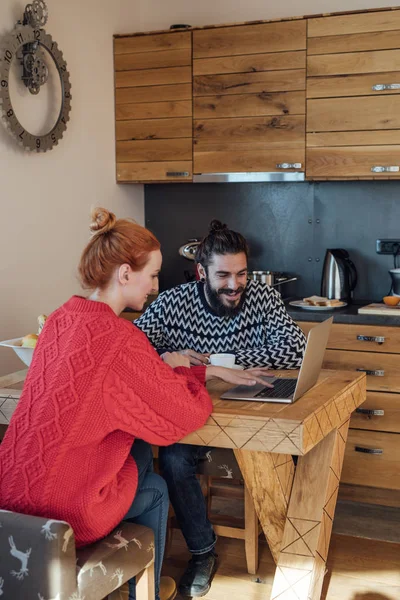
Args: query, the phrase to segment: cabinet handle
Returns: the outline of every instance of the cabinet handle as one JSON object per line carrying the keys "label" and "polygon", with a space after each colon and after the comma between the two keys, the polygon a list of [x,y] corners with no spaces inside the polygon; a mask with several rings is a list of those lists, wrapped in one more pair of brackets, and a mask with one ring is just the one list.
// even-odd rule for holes
{"label": "cabinet handle", "polygon": [[400,89],[400,83],[393,83],[391,84],[377,84],[372,86],[372,90],[375,91],[393,90],[397,90]]}
{"label": "cabinet handle", "polygon": [[169,177],[189,177],[191,173],[187,172],[183,171],[184,172],[166,172],[166,176]]}
{"label": "cabinet handle", "polygon": [[373,448],[368,448],[357,446],[355,446],[355,451],[358,452],[370,454],[380,455],[383,454],[383,449]]}
{"label": "cabinet handle", "polygon": [[357,335],[357,339],[358,341],[375,342],[381,344],[383,344],[385,341],[385,337],[383,336],[373,336]]}
{"label": "cabinet handle", "polygon": [[276,168],[283,169],[301,169],[302,167],[302,163],[290,163],[284,162],[282,163],[278,163],[276,166]]}
{"label": "cabinet handle", "polygon": [[385,373],[384,370],[372,370],[361,368],[357,368],[356,371],[360,372],[364,372],[368,375],[372,376],[383,377]]}
{"label": "cabinet handle", "polygon": [[371,171],[375,173],[392,172],[398,172],[400,171],[400,167],[398,166],[373,166],[372,168],[371,166]]}
{"label": "cabinet handle", "polygon": [[378,409],[369,409],[357,408],[355,412],[361,414],[363,414],[369,416],[384,416],[384,410]]}

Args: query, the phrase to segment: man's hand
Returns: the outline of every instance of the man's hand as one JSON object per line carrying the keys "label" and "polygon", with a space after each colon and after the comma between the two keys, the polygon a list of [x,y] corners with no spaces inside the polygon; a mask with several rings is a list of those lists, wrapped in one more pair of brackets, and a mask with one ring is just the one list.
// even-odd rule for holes
{"label": "man's hand", "polygon": [[190,362],[188,357],[182,356],[182,354],[178,352],[165,352],[161,357],[164,362],[174,369],[174,368],[179,367],[185,367],[190,368]]}
{"label": "man's hand", "polygon": [[222,367],[212,366],[208,366],[206,370],[206,381],[218,378],[226,382],[235,385],[241,385],[252,386],[259,382],[266,387],[274,388],[274,386],[263,379],[266,377],[274,377],[275,375],[269,372],[265,367],[248,369],[243,371]]}
{"label": "man's hand", "polygon": [[179,351],[180,354],[189,358],[190,362],[191,365],[196,366],[208,365],[209,363],[209,358],[210,354],[208,353],[203,354],[195,352],[194,350],[189,349],[185,349]]}

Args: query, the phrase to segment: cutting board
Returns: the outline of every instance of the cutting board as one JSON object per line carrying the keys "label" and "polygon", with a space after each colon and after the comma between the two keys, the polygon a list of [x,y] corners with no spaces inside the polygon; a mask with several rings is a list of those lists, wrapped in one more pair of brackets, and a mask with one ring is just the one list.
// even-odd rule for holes
{"label": "cutting board", "polygon": [[388,306],[383,303],[372,303],[372,304],[359,308],[358,311],[359,314],[365,314],[376,315],[391,316],[395,317],[400,318],[400,303],[396,306],[392,307]]}

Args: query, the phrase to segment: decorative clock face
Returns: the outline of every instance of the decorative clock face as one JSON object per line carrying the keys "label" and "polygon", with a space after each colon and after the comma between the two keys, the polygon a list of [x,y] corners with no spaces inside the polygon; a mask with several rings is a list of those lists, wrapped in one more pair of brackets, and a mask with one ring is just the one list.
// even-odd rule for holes
{"label": "decorative clock face", "polygon": [[[21,146],[29,150],[44,152],[52,148],[61,139],[66,128],[71,107],[71,86],[66,63],[57,44],[44,29],[33,27],[29,24],[17,24],[14,30],[3,38],[0,51],[0,114],[7,128]],[[50,55],[55,64],[60,79],[61,89],[61,104],[57,119],[51,130],[42,135],[35,135],[26,130],[18,119],[12,104],[9,79],[11,66],[14,60],[19,61],[23,68],[22,79],[32,94],[38,94],[41,86],[47,81],[48,69],[40,51],[44,49]],[[33,4],[26,7],[38,7],[42,10],[47,10],[43,0],[34,0]],[[34,25],[41,21],[35,14],[29,19]]]}

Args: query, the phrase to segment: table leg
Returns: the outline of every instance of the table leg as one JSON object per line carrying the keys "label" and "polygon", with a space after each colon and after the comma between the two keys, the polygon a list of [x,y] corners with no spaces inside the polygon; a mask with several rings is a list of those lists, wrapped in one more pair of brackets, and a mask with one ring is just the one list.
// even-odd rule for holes
{"label": "table leg", "polygon": [[283,537],[270,600],[319,600],[321,593],[335,510],[349,422],[347,419],[339,428],[334,430],[308,453],[304,457],[299,457],[287,514]]}
{"label": "table leg", "polygon": [[253,501],[257,515],[268,542],[273,558],[277,562],[285,525],[285,521],[294,475],[294,463],[291,455],[283,454],[276,454],[256,451],[242,450],[235,449],[234,452],[248,491]]}

